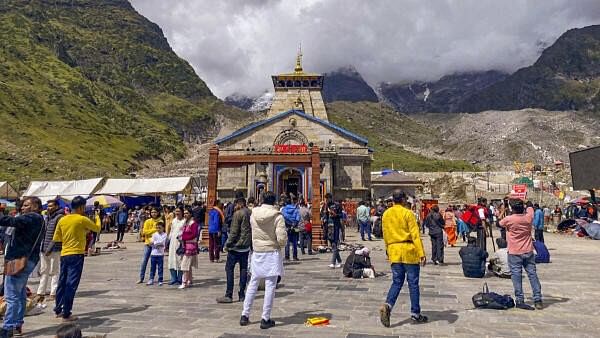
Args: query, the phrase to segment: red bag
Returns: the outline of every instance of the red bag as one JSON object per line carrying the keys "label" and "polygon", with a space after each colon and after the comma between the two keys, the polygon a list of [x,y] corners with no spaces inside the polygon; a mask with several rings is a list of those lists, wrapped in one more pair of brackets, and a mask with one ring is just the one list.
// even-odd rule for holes
{"label": "red bag", "polygon": [[306,222],[305,225],[305,232],[312,232],[312,223],[310,222]]}
{"label": "red bag", "polygon": [[475,206],[471,206],[466,210],[464,211],[461,217],[461,220],[465,222],[469,227],[474,228],[478,225],[480,220],[478,212],[476,207]]}

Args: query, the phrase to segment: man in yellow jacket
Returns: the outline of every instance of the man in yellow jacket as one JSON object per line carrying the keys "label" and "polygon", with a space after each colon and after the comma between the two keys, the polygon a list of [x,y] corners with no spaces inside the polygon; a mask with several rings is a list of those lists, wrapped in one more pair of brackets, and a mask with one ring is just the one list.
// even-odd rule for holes
{"label": "man in yellow jacket", "polygon": [[382,216],[383,236],[393,276],[393,281],[388,293],[386,301],[380,308],[380,320],[385,327],[390,327],[390,314],[406,278],[408,282],[411,305],[411,318],[414,322],[421,323],[425,322],[429,319],[421,313],[419,302],[419,280],[420,266],[425,266],[426,259],[422,242],[420,237],[419,228],[414,215],[411,210],[403,206],[406,200],[406,195],[398,190],[393,192],[393,206],[387,209]]}
{"label": "man in yellow jacket", "polygon": [[72,200],[71,205],[72,213],[61,218],[57,225],[52,241],[62,243],[60,267],[60,275],[56,295],[56,304],[54,310],[57,317],[61,316],[64,323],[77,320],[77,317],[72,316],[71,312],[75,294],[81,278],[83,267],[86,242],[86,236],[89,231],[96,232],[100,232],[100,225],[93,222],[85,216],[86,201],[82,196],[77,196]]}

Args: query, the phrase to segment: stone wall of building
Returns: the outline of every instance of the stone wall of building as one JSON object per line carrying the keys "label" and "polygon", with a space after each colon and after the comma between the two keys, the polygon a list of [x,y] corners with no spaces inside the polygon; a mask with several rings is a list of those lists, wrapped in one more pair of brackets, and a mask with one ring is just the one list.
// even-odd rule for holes
{"label": "stone wall of building", "polygon": [[327,121],[328,119],[324,102],[320,90],[316,89],[289,89],[285,90],[276,90],[268,116],[271,117],[283,112],[294,109],[302,109],[296,105],[296,101],[300,98],[305,112],[310,115],[323,120]]}

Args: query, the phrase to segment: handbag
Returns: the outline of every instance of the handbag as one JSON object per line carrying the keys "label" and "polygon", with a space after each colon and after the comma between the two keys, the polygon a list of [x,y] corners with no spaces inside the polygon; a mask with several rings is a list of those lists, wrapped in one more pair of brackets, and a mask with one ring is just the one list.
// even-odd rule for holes
{"label": "handbag", "polygon": [[4,275],[9,276],[13,276],[18,274],[22,272],[26,267],[28,262],[28,258],[32,255],[39,240],[43,231],[43,226],[39,232],[36,240],[33,245],[30,253],[26,256],[21,257],[10,260],[5,260],[4,265]]}
{"label": "handbag", "polygon": [[179,245],[177,249],[176,250],[176,254],[180,256],[184,255],[185,253],[185,248],[184,241],[180,240],[179,241]]}
{"label": "handbag", "polygon": [[484,283],[483,290],[472,297],[472,301],[475,307],[475,308],[486,309],[506,310],[515,306],[515,303],[513,299],[510,295],[501,295],[493,292],[489,292],[489,289],[487,283]]}

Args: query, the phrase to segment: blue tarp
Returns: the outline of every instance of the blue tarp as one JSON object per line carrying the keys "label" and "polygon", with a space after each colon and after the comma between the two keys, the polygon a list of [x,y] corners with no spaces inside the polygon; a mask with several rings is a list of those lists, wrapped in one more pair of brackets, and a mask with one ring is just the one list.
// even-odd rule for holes
{"label": "blue tarp", "polygon": [[153,204],[157,206],[160,206],[160,197],[148,196],[121,196],[121,200],[125,203],[128,208],[134,208],[137,206],[142,206],[150,204]]}

